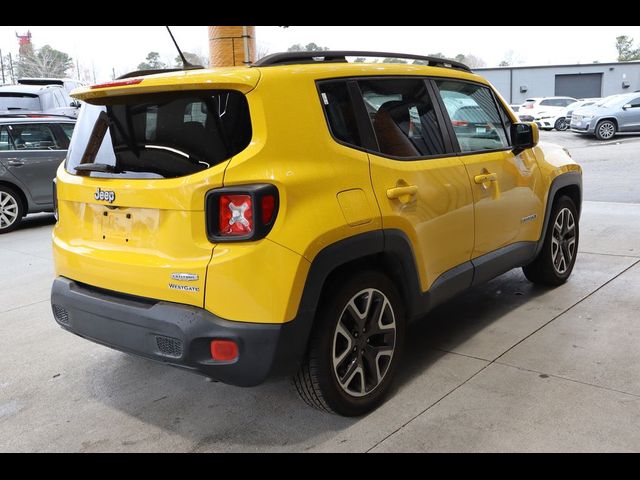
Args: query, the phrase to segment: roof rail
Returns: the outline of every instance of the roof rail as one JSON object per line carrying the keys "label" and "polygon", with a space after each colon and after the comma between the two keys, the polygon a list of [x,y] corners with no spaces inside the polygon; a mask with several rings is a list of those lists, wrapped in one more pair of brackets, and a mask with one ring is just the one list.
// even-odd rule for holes
{"label": "roof rail", "polygon": [[346,62],[346,57],[374,57],[385,58],[408,59],[423,61],[429,66],[452,68],[471,72],[471,69],[465,64],[449,59],[411,54],[404,54],[385,52],[359,51],[323,51],[311,52],[304,51],[300,52],[290,52],[276,53],[266,56],[255,62],[252,66],[257,67],[298,64],[335,62],[342,63]]}
{"label": "roof rail", "polygon": [[117,77],[117,80],[125,79],[135,77],[146,76],[155,74],[175,72],[180,71],[191,70],[204,69],[204,66],[194,66],[186,68],[179,68],[157,69],[143,70],[133,71],[125,74],[121,76]]}

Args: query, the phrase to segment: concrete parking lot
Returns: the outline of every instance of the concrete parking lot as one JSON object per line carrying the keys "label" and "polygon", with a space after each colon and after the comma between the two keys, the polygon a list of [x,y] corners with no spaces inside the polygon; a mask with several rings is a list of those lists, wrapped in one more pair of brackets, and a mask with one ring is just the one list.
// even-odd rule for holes
{"label": "concrete parking lot", "polygon": [[443,305],[411,329],[400,376],[387,403],[364,418],[350,419],[320,413],[301,403],[287,381],[275,381],[251,390],[208,382],[204,378],[98,346],[61,330],[52,319],[48,298],[53,274],[50,247],[52,216],[31,216],[20,230],[0,237],[0,451],[342,451],[640,451],[640,220],[640,137],[621,137],[605,144],[567,132],[543,132],[541,138],[566,146],[585,170],[585,189],[579,254],[571,281],[553,291],[528,284],[520,270],[514,270]]}

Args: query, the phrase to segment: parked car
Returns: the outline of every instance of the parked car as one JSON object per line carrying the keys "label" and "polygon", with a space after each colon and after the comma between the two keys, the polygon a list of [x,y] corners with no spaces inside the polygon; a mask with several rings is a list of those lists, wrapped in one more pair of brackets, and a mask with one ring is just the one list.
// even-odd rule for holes
{"label": "parked car", "polygon": [[619,132],[640,132],[640,94],[634,93],[615,95],[595,104],[577,109],[573,112],[570,127],[572,132],[593,135],[600,140],[608,140],[612,138]]}
{"label": "parked car", "polygon": [[21,78],[16,81],[20,85],[55,85],[62,86],[65,91],[68,96],[74,89],[87,86],[87,83],[79,80],[66,78]]}
{"label": "parked car", "polygon": [[0,87],[0,114],[23,114],[28,113],[35,114],[58,115],[74,118],[78,117],[78,110],[81,104],[76,100],[72,100],[61,86],[57,85],[14,85]]}
{"label": "parked car", "polygon": [[[254,386],[273,376],[292,375],[300,397],[315,408],[345,415],[362,415],[381,403],[399,369],[407,323],[462,291],[519,266],[530,281],[556,287],[570,277],[578,250],[582,170],[562,147],[539,144],[537,125],[519,122],[488,81],[456,61],[411,55],[329,51],[280,53],[266,56],[251,66],[193,70],[147,77],[136,74],[73,93],[85,102],[65,161],[56,174],[58,219],[53,231],[53,256],[58,277],[53,282],[51,298],[53,317],[62,328],[94,342],[241,386]],[[429,64],[347,63],[347,56],[415,58]]]}
{"label": "parked car", "polygon": [[566,107],[565,118],[565,124],[568,129],[571,123],[571,118],[574,110],[594,104],[603,100],[602,98],[590,98],[586,99],[581,99],[571,104]]}
{"label": "parked car", "polygon": [[10,117],[0,116],[0,234],[7,233],[17,228],[23,217],[29,213],[46,212],[54,212],[53,183],[57,169],[65,157],[74,126],[74,120],[61,117],[48,117],[39,115],[35,118],[27,115]]}
{"label": "parked car", "polygon": [[[550,118],[559,117],[559,114],[570,104],[578,100],[571,97],[534,97],[532,98],[526,99],[519,109],[518,114],[520,121],[532,122],[536,122],[536,117],[540,117],[542,112],[545,112],[545,117]],[[544,128],[555,128],[555,122],[549,126]]]}

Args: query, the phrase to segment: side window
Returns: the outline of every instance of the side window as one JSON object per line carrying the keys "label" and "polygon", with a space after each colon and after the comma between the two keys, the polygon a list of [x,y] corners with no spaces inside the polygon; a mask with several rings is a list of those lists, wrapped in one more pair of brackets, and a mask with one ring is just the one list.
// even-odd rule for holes
{"label": "side window", "polygon": [[184,119],[184,123],[195,122],[202,124],[204,126],[206,122],[207,114],[206,116],[207,109],[206,105],[202,101],[196,102],[188,103],[185,108]]}
{"label": "side window", "polygon": [[70,123],[61,123],[59,124],[67,138],[71,140],[72,135],[75,125],[76,124]]}
{"label": "side window", "polygon": [[319,88],[321,100],[328,122],[331,133],[338,140],[354,146],[362,146],[355,118],[353,107],[345,81],[328,81],[319,84]]}
{"label": "side window", "polygon": [[12,144],[11,139],[9,133],[9,127],[5,126],[0,126],[0,151],[5,151],[12,150]]}
{"label": "side window", "polygon": [[540,101],[540,105],[543,106],[554,106],[554,100],[550,99],[546,100],[544,100]]}
{"label": "side window", "polygon": [[631,107],[636,108],[636,107],[640,107],[640,97],[639,97],[635,99],[634,99],[629,102],[631,106]]}
{"label": "side window", "polygon": [[385,79],[383,80],[364,80],[359,83],[365,105],[375,133],[381,154],[402,158],[416,158],[446,154],[441,128],[437,120],[434,107],[423,79]]}
{"label": "side window", "polygon": [[53,132],[49,126],[45,124],[17,124],[12,126],[11,133],[16,150],[58,150],[64,148],[59,145]]}
{"label": "side window", "polygon": [[503,121],[489,89],[483,86],[471,83],[448,80],[441,80],[436,83],[450,119],[457,139],[460,146],[461,151],[466,152],[501,149],[509,146],[508,136],[503,125]]}
{"label": "side window", "polygon": [[62,108],[66,106],[65,103],[64,98],[60,90],[58,89],[54,89],[53,92],[53,96],[56,107]]}

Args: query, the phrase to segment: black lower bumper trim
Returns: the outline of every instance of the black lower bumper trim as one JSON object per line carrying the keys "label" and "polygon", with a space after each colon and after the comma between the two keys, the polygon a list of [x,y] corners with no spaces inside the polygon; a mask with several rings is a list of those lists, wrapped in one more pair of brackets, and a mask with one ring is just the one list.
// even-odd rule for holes
{"label": "black lower bumper trim", "polygon": [[[267,324],[236,322],[222,319],[201,308],[168,302],[129,297],[84,285],[59,276],[53,283],[51,300],[54,316],[61,327],[82,337],[118,350],[138,355],[199,373],[225,383],[241,386],[253,386],[261,383],[269,377],[293,373],[298,367],[305,345],[295,321],[284,324]],[[239,348],[239,357],[231,362],[218,362],[211,359],[210,345],[211,339],[225,339],[235,341]]]}

